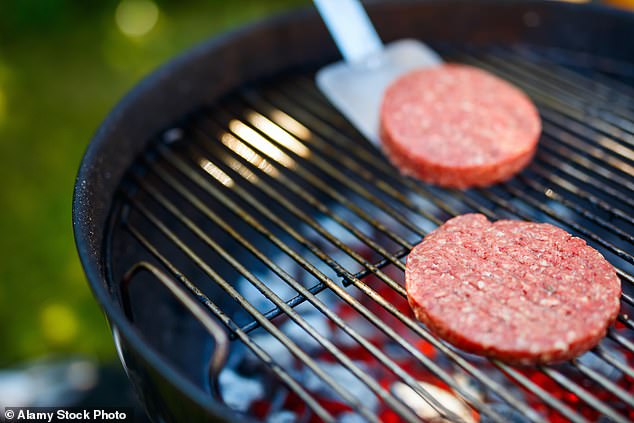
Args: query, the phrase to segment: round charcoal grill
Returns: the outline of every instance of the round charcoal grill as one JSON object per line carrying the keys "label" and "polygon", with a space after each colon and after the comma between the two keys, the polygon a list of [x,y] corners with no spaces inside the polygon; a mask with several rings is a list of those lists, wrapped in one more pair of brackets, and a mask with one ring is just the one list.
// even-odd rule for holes
{"label": "round charcoal grill", "polygon": [[[384,41],[413,36],[430,44],[447,59],[483,67],[522,88],[539,107],[544,129],[537,155],[529,167],[511,181],[485,189],[459,191],[436,188],[402,176],[329,105],[312,82],[316,68],[337,59],[334,44],[314,11],[290,14],[214,39],[157,71],[128,95],[106,120],[90,144],[79,171],[74,200],[74,227],[79,253],[93,289],[110,322],[122,362],[150,415],[157,421],[409,421],[446,419],[452,421],[629,421],[634,419],[634,276],[634,44],[634,16],[604,8],[544,2],[427,1],[372,4],[368,10]],[[619,318],[598,346],[572,362],[549,366],[517,368],[461,352],[435,337],[413,318],[406,301],[403,278],[405,255],[424,235],[450,217],[476,211],[492,219],[509,218],[551,222],[588,241],[616,266],[624,287]]]}

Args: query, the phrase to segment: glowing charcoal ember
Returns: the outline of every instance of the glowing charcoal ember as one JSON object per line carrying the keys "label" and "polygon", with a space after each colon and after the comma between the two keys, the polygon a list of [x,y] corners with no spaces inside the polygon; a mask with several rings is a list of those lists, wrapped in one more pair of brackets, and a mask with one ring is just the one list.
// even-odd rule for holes
{"label": "glowing charcoal ember", "polygon": [[[341,365],[322,361],[319,364],[320,368],[339,384],[352,394],[358,401],[371,410],[377,410],[379,406],[379,400],[369,388],[351,372]],[[310,391],[326,398],[339,400],[340,398],[338,394],[311,370],[306,368],[304,372],[303,385]],[[362,363],[356,362],[357,366],[361,368],[364,372],[368,373],[369,369]]]}
{"label": "glowing charcoal ember", "polygon": [[[415,391],[408,386],[400,382],[396,382],[392,388],[393,393],[408,405],[412,409],[416,412],[418,416],[427,421],[444,422],[448,422],[442,415]],[[477,421],[468,405],[463,401],[450,392],[431,384],[423,382],[419,382],[422,388],[432,397],[449,411],[458,416],[465,422],[475,422]]]}
{"label": "glowing charcoal ember", "polygon": [[424,354],[429,357],[432,357],[436,355],[436,348],[429,342],[423,339],[420,340],[416,342],[415,341],[415,345],[418,349],[420,351]]}
{"label": "glowing charcoal ember", "polygon": [[261,383],[255,379],[243,377],[239,375],[230,369],[224,368],[219,377],[219,382],[224,402],[230,407],[236,410],[243,411],[248,410],[253,402],[262,398],[265,394],[264,389]]}
{"label": "glowing charcoal ember", "polygon": [[264,420],[269,414],[274,414],[270,411],[271,407],[271,404],[267,399],[262,400],[254,401],[249,409],[249,413],[260,420]]}

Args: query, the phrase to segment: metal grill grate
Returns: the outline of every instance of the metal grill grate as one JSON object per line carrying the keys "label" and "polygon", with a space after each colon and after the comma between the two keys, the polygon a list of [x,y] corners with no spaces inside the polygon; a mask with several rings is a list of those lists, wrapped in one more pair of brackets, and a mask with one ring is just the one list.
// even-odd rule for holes
{"label": "metal grill grate", "polygon": [[[138,162],[122,186],[121,213],[114,218],[112,237],[123,240],[131,235],[143,247],[146,255],[134,259],[153,261],[193,293],[229,331],[233,351],[243,344],[281,384],[275,390],[296,396],[307,405],[303,417],[335,421],[337,412],[288,366],[281,362],[279,350],[269,348],[272,338],[319,379],[337,399],[369,421],[389,420],[389,416],[407,421],[419,421],[409,401],[393,386],[397,382],[411,389],[443,417],[455,421],[464,419],[426,385],[418,383],[423,372],[435,384],[457,395],[482,417],[493,421],[562,419],[579,422],[595,419],[598,414],[622,423],[634,418],[634,320],[628,315],[634,305],[634,218],[634,89],[610,75],[596,71],[566,55],[566,67],[558,64],[554,52],[524,47],[515,49],[445,50],[447,58],[480,66],[516,84],[531,96],[540,109],[544,131],[535,160],[522,174],[510,181],[490,188],[461,191],[437,189],[403,177],[338,114],[317,91],[309,75],[295,75],[241,91],[189,117],[180,127],[168,131]],[[404,256],[429,231],[450,217],[467,212],[481,212],[491,219],[512,218],[551,222],[589,241],[617,267],[623,288],[621,315],[600,345],[577,360],[560,365],[522,369],[464,354],[432,336],[409,312],[403,282]],[[323,367],[323,362],[338,364],[382,404],[375,407]],[[290,327],[301,328],[301,338]],[[314,315],[324,319],[315,326]],[[110,264],[117,269],[115,253]]]}

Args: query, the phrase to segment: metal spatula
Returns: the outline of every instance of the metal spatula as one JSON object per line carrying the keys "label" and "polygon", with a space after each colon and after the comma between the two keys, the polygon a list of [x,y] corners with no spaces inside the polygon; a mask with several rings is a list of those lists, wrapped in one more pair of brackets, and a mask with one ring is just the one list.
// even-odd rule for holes
{"label": "metal spatula", "polygon": [[384,91],[389,83],[399,76],[413,69],[432,66],[442,63],[441,57],[424,44],[414,39],[403,39],[384,46],[359,0],[314,0],[315,5],[334,39],[344,59],[320,69],[316,76],[317,85],[322,92],[359,131],[378,147],[379,143],[379,110]]}

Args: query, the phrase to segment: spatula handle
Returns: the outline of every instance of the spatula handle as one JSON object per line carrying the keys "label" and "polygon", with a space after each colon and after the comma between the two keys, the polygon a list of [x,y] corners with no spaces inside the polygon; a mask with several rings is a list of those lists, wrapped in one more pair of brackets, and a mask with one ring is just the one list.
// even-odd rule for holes
{"label": "spatula handle", "polygon": [[383,49],[382,42],[359,0],[314,0],[314,3],[345,60],[349,63],[359,63]]}

